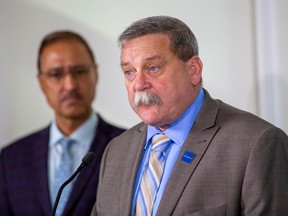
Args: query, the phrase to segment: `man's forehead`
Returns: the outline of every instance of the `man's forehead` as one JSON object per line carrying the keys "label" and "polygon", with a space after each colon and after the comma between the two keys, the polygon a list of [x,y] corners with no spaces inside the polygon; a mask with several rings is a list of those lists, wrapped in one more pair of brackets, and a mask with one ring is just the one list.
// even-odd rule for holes
{"label": "man's forehead", "polygon": [[131,64],[131,60],[132,61],[136,59],[136,60],[141,61],[145,63],[145,62],[158,61],[165,61],[165,56],[163,54],[159,53],[149,53],[146,55],[140,56],[136,56],[136,58],[132,59],[126,59],[125,57],[121,57],[121,66],[126,66]]}

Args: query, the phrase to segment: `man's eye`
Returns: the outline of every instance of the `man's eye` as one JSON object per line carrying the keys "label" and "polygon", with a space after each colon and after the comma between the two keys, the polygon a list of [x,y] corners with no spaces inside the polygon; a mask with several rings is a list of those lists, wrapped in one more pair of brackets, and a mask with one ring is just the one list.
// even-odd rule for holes
{"label": "man's eye", "polygon": [[73,74],[77,75],[81,75],[86,73],[88,71],[83,68],[77,68],[79,69],[74,69],[73,72]]}
{"label": "man's eye", "polygon": [[54,71],[56,72],[51,72],[47,74],[49,77],[59,79],[63,77],[63,73],[61,72]]}
{"label": "man's eye", "polygon": [[153,73],[158,71],[160,69],[156,66],[152,66],[148,69],[150,70],[148,71]]}
{"label": "man's eye", "polygon": [[124,73],[126,77],[131,77],[133,74],[133,72],[131,71],[125,71]]}
{"label": "man's eye", "polygon": [[89,72],[89,68],[87,67],[77,67],[75,68],[74,68],[71,70],[74,75],[81,75],[85,74]]}

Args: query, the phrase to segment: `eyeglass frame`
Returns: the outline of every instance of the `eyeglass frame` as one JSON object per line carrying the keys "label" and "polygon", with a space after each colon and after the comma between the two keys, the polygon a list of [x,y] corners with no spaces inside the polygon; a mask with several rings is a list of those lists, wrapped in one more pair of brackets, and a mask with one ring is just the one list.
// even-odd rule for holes
{"label": "eyeglass frame", "polygon": [[49,80],[54,83],[60,83],[64,79],[67,74],[71,75],[72,77],[78,79],[85,76],[86,75],[91,71],[92,67],[97,68],[97,65],[95,64],[86,64],[88,65],[82,64],[84,65],[76,65],[65,67],[55,67],[50,69],[46,72],[42,72],[38,73],[38,77],[43,76],[44,76]]}

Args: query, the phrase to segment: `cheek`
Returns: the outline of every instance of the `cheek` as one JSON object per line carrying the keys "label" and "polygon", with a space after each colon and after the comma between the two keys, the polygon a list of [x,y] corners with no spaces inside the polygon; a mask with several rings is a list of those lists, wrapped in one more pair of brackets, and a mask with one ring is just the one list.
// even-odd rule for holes
{"label": "cheek", "polygon": [[81,85],[81,89],[83,89],[79,91],[80,93],[84,99],[85,100],[90,101],[94,99],[96,92],[96,83],[92,81],[88,82],[82,84],[84,85]]}
{"label": "cheek", "polygon": [[131,105],[133,104],[134,100],[135,93],[130,89],[127,89],[128,97],[129,101]]}
{"label": "cheek", "polygon": [[85,91],[85,93],[90,95],[91,93],[95,94],[97,82],[98,76],[97,78],[97,74],[93,74],[93,72],[90,76],[85,79],[81,80],[80,79],[78,84],[82,86],[81,87],[82,91]]}
{"label": "cheek", "polygon": [[[158,87],[155,91],[160,97],[162,101],[165,105],[168,105],[172,103],[175,103],[175,99],[176,101],[179,95],[179,91],[181,87],[174,84],[174,80],[169,80],[171,81],[167,81],[165,85],[165,82],[163,85],[159,86]],[[170,84],[167,84],[168,83]]]}
{"label": "cheek", "polygon": [[58,106],[59,100],[60,102],[59,95],[56,93],[58,92],[52,91],[51,89],[49,90],[44,92],[45,95],[47,100],[50,105],[51,106],[55,108]]}
{"label": "cheek", "polygon": [[125,85],[129,99],[131,96],[132,94],[133,96],[133,88],[131,84],[132,83],[130,83],[126,81],[125,84]]}
{"label": "cheek", "polygon": [[126,85],[127,94],[129,103],[132,108],[133,108],[134,104],[134,99],[135,93],[133,89],[134,88],[129,87]]}

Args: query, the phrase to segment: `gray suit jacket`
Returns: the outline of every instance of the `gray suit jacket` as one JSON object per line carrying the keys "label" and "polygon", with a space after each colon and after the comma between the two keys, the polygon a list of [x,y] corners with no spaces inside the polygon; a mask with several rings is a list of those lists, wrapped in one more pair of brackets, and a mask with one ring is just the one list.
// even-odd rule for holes
{"label": "gray suit jacket", "polygon": [[[203,105],[187,138],[182,148],[167,185],[158,209],[157,215],[162,216],[176,215],[209,216],[265,215],[278,216],[288,216],[288,137],[284,132],[267,122],[253,115],[230,106],[218,100],[213,100],[205,90],[205,97]],[[111,141],[104,154],[102,161],[96,203],[93,209],[92,215],[111,216],[126,216],[131,215],[131,211],[135,180],[145,141],[147,126],[141,123]],[[193,152],[196,156],[191,163],[185,163],[181,159],[185,151]]]}

